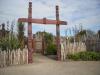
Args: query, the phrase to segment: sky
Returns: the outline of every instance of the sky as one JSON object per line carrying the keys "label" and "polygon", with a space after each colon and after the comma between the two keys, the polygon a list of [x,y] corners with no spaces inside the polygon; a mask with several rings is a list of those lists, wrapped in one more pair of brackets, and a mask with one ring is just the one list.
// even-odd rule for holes
{"label": "sky", "polygon": [[[55,12],[55,6],[58,5],[59,5],[60,16],[60,20],[62,20],[67,21],[68,25],[64,25],[62,26],[61,24],[60,29],[60,34],[63,36],[69,33],[65,33],[65,31],[69,32],[70,30],[71,29],[76,26],[77,27],[79,28],[80,26],[78,25],[82,25],[83,29],[90,29],[96,32],[97,31],[100,29],[100,0],[0,0],[0,24],[5,23],[8,21],[9,21],[10,25],[12,21],[13,21],[17,22],[18,18],[27,18],[28,16],[28,2],[31,1],[32,1],[32,17],[35,18],[43,18],[45,17],[49,19],[54,19],[54,20],[56,19]],[[32,24],[32,29],[33,31],[31,32],[36,33],[38,31],[44,31],[44,30],[48,32],[53,33],[55,36],[56,32],[56,26],[54,25],[50,25],[36,24]],[[27,35],[27,23],[25,23],[25,35]],[[17,27],[16,23],[15,25],[15,29],[14,29],[16,33]],[[73,32],[70,33],[73,34]]]}

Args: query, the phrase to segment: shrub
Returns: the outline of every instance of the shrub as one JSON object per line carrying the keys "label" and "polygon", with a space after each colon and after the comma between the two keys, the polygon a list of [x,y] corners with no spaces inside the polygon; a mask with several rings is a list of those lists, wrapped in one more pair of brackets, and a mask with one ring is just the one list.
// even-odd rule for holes
{"label": "shrub", "polygon": [[8,38],[3,38],[1,39],[0,40],[0,47],[2,51],[6,50],[6,52],[9,46]]}
{"label": "shrub", "polygon": [[24,47],[24,23],[20,22],[18,24],[18,34],[19,46],[22,51]]}
{"label": "shrub", "polygon": [[67,55],[68,60],[69,59],[78,60],[91,61],[95,61],[100,60],[100,53],[94,52],[78,52],[80,53],[72,54]]}
{"label": "shrub", "polygon": [[19,44],[18,39],[14,36],[13,35],[12,39],[7,37],[4,37],[0,39],[0,48],[3,52],[5,49],[5,51],[9,50],[13,50],[14,49],[15,50],[19,48]]}
{"label": "shrub", "polygon": [[49,55],[53,55],[57,54],[56,47],[54,44],[49,44],[46,49],[46,54]]}

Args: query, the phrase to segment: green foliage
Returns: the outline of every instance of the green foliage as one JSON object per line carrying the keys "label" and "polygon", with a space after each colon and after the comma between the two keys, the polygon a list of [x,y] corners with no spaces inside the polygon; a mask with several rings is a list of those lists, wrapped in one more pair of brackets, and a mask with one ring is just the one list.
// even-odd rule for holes
{"label": "green foliage", "polygon": [[44,32],[44,38],[46,46],[46,50],[45,51],[47,55],[53,55],[57,54],[56,47],[56,45],[54,45],[53,40],[53,35],[50,33]]}
{"label": "green foliage", "polygon": [[77,32],[77,36],[81,36],[86,35],[86,30],[83,30],[78,33]]}
{"label": "green foliage", "polygon": [[18,39],[14,36],[12,36],[12,38],[8,36],[4,37],[3,36],[0,40],[0,47],[2,51],[7,50],[5,51],[9,50],[13,50],[14,49],[15,50],[19,48],[19,44]]}
{"label": "green foliage", "polygon": [[78,60],[91,61],[95,61],[100,60],[100,53],[94,52],[78,52],[80,53],[72,54],[67,55],[68,60],[69,59]]}
{"label": "green foliage", "polygon": [[13,36],[13,38],[11,39],[9,39],[9,49],[12,50],[14,49],[15,50],[19,48],[19,42],[17,38],[18,37]]}
{"label": "green foliage", "polygon": [[0,47],[2,51],[6,50],[10,47],[9,46],[8,38],[4,38],[0,39]]}
{"label": "green foliage", "polygon": [[50,33],[44,32],[44,36],[45,42],[47,45],[51,44],[53,41],[53,35]]}
{"label": "green foliage", "polygon": [[49,44],[46,50],[46,54],[49,55],[53,55],[57,54],[56,47],[54,44]]}
{"label": "green foliage", "polygon": [[19,46],[21,50],[24,48],[24,24],[21,22],[19,22],[18,25],[18,34]]}
{"label": "green foliage", "polygon": [[[18,39],[14,33],[13,31],[14,27],[14,22],[12,22],[11,26],[11,30],[9,31],[10,30],[5,30],[5,26],[3,25],[2,31],[3,30],[2,32],[3,36],[1,36],[0,41],[0,50],[4,51],[5,49],[5,51],[10,50],[15,50],[19,48],[19,43]],[[7,27],[7,29],[8,29],[8,28]],[[22,35],[22,34],[21,33],[21,35]]]}

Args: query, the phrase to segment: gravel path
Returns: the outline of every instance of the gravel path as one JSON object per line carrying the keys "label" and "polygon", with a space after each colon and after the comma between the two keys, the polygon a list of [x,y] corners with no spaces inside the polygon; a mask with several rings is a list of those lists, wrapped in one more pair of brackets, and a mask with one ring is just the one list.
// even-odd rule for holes
{"label": "gravel path", "polygon": [[100,75],[100,61],[96,62],[98,61],[69,61],[65,62],[57,61],[53,60],[41,55],[33,55],[35,56],[34,61],[34,63],[32,64],[20,65],[7,67],[5,68],[0,68],[0,75]]}

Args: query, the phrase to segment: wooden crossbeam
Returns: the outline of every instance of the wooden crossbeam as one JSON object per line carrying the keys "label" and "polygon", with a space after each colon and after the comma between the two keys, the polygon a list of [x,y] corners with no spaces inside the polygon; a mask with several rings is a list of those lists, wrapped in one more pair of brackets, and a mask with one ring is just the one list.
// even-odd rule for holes
{"label": "wooden crossbeam", "polygon": [[41,19],[37,19],[31,18],[33,19],[27,18],[20,18],[19,17],[18,22],[27,22],[40,24],[56,24],[63,25],[67,25],[67,22],[63,21],[60,21],[48,19],[45,18]]}

